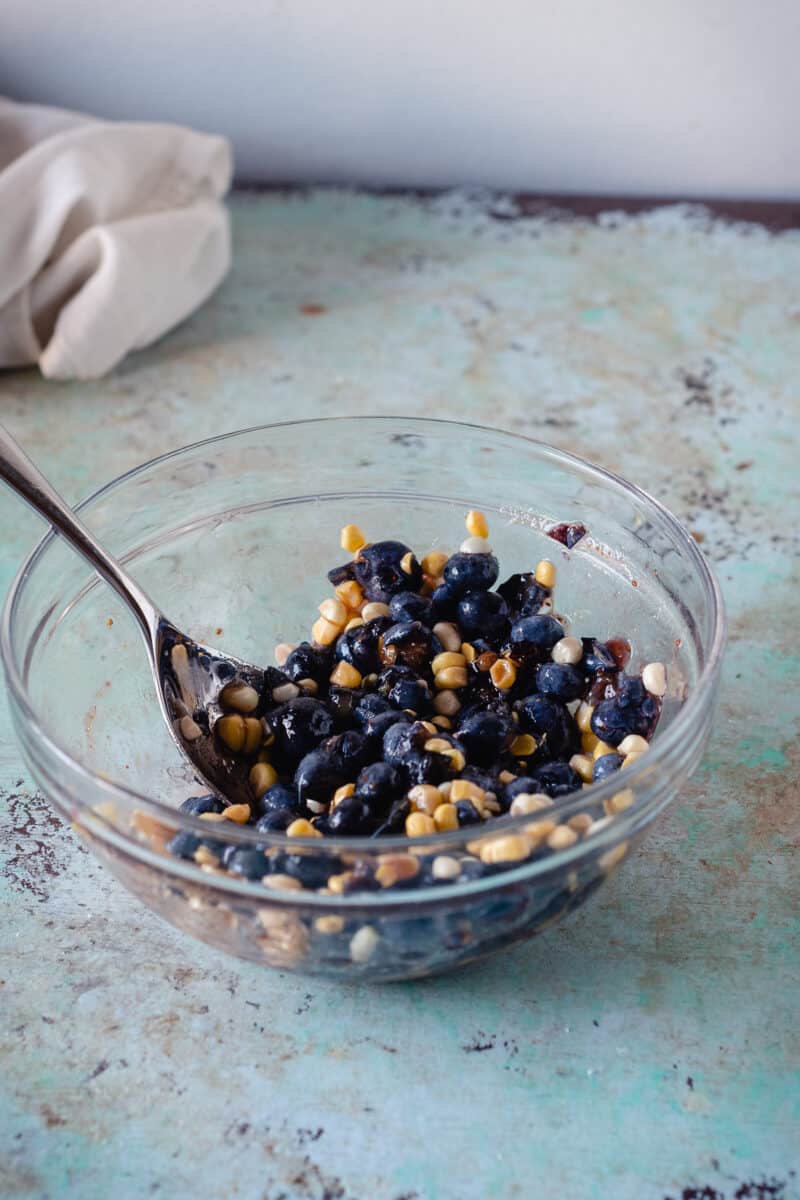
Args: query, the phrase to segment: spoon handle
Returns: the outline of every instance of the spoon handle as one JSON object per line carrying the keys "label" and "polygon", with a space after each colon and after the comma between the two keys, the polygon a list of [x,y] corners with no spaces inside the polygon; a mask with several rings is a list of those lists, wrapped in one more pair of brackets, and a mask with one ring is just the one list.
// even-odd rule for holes
{"label": "spoon handle", "polygon": [[108,553],[66,504],[6,429],[0,424],[0,477],[63,536],[72,546],[109,584],[135,615],[150,641],[161,615],[145,593],[112,555]]}

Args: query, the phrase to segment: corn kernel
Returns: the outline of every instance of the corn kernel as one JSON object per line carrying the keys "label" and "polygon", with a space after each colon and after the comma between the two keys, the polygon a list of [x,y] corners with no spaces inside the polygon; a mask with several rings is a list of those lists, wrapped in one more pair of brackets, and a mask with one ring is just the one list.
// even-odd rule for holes
{"label": "corn kernel", "polygon": [[334,598],[328,598],[318,605],[318,610],[323,617],[332,624],[339,626],[340,628],[344,626],[349,616],[347,608],[342,600]]}
{"label": "corn kernel", "polygon": [[467,671],[465,667],[452,666],[444,669],[435,676],[434,681],[437,690],[446,690],[457,689],[466,686],[468,679]]}
{"label": "corn kernel", "polygon": [[413,811],[432,816],[436,809],[442,803],[442,796],[438,788],[429,784],[416,785],[409,790],[407,796]]}
{"label": "corn kernel", "polygon": [[529,734],[523,734],[516,737],[512,743],[510,749],[513,756],[518,757],[525,757],[534,753],[537,745],[536,740]]}
{"label": "corn kernel", "polygon": [[547,846],[551,849],[555,851],[566,849],[575,844],[578,839],[578,833],[567,825],[563,824],[558,826],[547,836]]}
{"label": "corn kernel", "polygon": [[593,819],[590,813],[577,813],[568,819],[567,824],[580,836],[585,835],[593,824]]}
{"label": "corn kernel", "polygon": [[440,737],[433,737],[424,743],[424,749],[426,753],[446,754],[453,748],[450,742]]}
{"label": "corn kernel", "polygon": [[457,810],[454,804],[450,803],[445,803],[440,805],[434,812],[433,817],[437,832],[447,832],[457,830],[459,826]]}
{"label": "corn kernel", "polygon": [[592,783],[594,766],[592,758],[584,754],[574,754],[569,761],[569,765],[580,777],[583,782],[588,783]]}
{"label": "corn kernel", "polygon": [[543,559],[537,565],[535,571],[535,579],[538,584],[549,589],[553,588],[555,584],[556,574],[556,569],[554,564],[549,560]]}
{"label": "corn kernel", "polygon": [[464,540],[459,547],[460,553],[471,554],[489,554],[493,552],[488,539],[475,536],[471,536]]}
{"label": "corn kernel", "polygon": [[461,704],[456,695],[453,691],[443,690],[435,695],[433,702],[433,708],[438,714],[449,717],[454,715],[459,711]]}
{"label": "corn kernel", "polygon": [[317,932],[326,935],[334,935],[340,933],[344,929],[345,923],[344,918],[338,915],[331,914],[316,918],[314,922],[314,927]]}
{"label": "corn kernel", "polygon": [[518,776],[514,773],[507,770],[502,770],[498,777],[500,782],[507,785],[515,780]]}
{"label": "corn kernel", "polygon": [[249,782],[256,799],[261,799],[267,791],[277,783],[278,777],[274,767],[268,763],[259,762],[252,767],[249,773]]}
{"label": "corn kernel", "polygon": [[608,816],[617,815],[625,811],[633,805],[635,797],[632,789],[627,788],[615,794],[609,799],[604,802],[604,810]]}
{"label": "corn kernel", "polygon": [[421,564],[422,569],[425,574],[435,577],[441,576],[444,567],[449,557],[447,553],[434,551],[423,557]]}
{"label": "corn kernel", "polygon": [[445,855],[439,855],[433,860],[431,871],[434,878],[444,881],[450,881],[458,878],[461,873],[461,865],[457,859],[453,857]]}
{"label": "corn kernel", "polygon": [[592,732],[590,724],[594,708],[586,702],[582,702],[579,707],[576,713],[575,718],[579,730],[583,733],[588,732]]}
{"label": "corn kernel", "polygon": [[437,785],[437,789],[441,796],[445,800],[450,800],[451,796],[451,792],[453,784],[453,780],[446,780]]}
{"label": "corn kernel", "polygon": [[646,739],[636,734],[629,734],[623,739],[615,749],[620,753],[623,757],[632,753],[642,754],[648,751],[650,746]]}
{"label": "corn kernel", "polygon": [[403,573],[409,575],[413,573],[415,561],[415,557],[413,552],[409,551],[400,559],[400,568]]}
{"label": "corn kernel", "polygon": [[349,524],[342,528],[340,536],[340,545],[342,549],[350,553],[354,553],[362,548],[366,543],[366,537],[360,527],[354,524]]}
{"label": "corn kernel", "polygon": [[621,768],[623,769],[628,767],[643,757],[642,753],[638,752],[632,752],[625,756],[621,764]]}
{"label": "corn kernel", "polygon": [[345,624],[344,631],[346,632],[358,627],[363,626],[365,622],[360,616],[354,616]]}
{"label": "corn kernel", "polygon": [[290,823],[285,832],[288,837],[309,837],[320,838],[322,835],[309,821],[303,818],[298,818]]}
{"label": "corn kernel", "polygon": [[581,746],[583,753],[592,754],[600,739],[590,730],[581,734]]}
{"label": "corn kernel", "polygon": [[345,799],[349,798],[354,795],[355,787],[354,783],[350,783],[340,786],[334,793],[330,806],[331,812]]}
{"label": "corn kernel", "polygon": [[275,661],[279,667],[283,667],[289,656],[296,647],[288,643],[280,643],[275,646],[274,653]]}
{"label": "corn kernel", "polygon": [[462,643],[461,649],[461,653],[468,664],[473,663],[477,657],[477,653],[474,647],[468,643]]}
{"label": "corn kernel", "polygon": [[330,676],[330,682],[335,685],[348,688],[358,688],[362,681],[362,674],[351,664],[341,660],[336,666]]}
{"label": "corn kernel", "polygon": [[206,846],[201,844],[194,853],[193,858],[195,862],[202,866],[208,866],[215,867],[219,865],[219,858]]}
{"label": "corn kernel", "polygon": [[592,752],[592,756],[595,761],[599,758],[609,754],[617,753],[617,748],[603,741],[598,739]]}
{"label": "corn kernel", "polygon": [[659,698],[663,697],[666,692],[667,688],[666,670],[664,664],[660,662],[654,662],[646,665],[641,672],[642,683],[649,693]]}
{"label": "corn kernel", "polygon": [[269,890],[282,891],[298,891],[303,890],[303,885],[299,880],[292,876],[279,873],[271,875],[265,875],[261,881],[263,886]]}
{"label": "corn kernel", "polygon": [[414,811],[407,816],[405,823],[405,832],[408,837],[417,837],[435,834],[437,830],[435,822],[433,818],[425,813],[418,811]]}
{"label": "corn kernel", "polygon": [[452,781],[450,792],[450,797],[453,802],[461,800],[467,800],[483,802],[485,795],[484,789],[469,780],[457,779]]}
{"label": "corn kernel", "polygon": [[438,715],[432,718],[432,723],[438,728],[447,731],[451,730],[452,726],[452,722],[449,717],[442,715]]}
{"label": "corn kernel", "polygon": [[336,586],[334,590],[336,595],[345,605],[349,609],[355,612],[359,611],[364,601],[364,594],[362,589],[356,581],[352,580],[348,580]]}
{"label": "corn kernel", "polygon": [[324,617],[321,616],[312,626],[312,638],[318,645],[327,646],[333,644],[336,640],[341,632],[341,627],[329,621]]}
{"label": "corn kernel", "polygon": [[382,888],[391,887],[398,883],[414,878],[419,873],[420,865],[419,860],[414,854],[384,854],[378,856],[378,864],[375,874],[375,879]]}
{"label": "corn kernel", "polygon": [[500,658],[493,663],[490,669],[489,673],[493,683],[500,690],[508,690],[512,688],[516,681],[516,666],[509,660]]}
{"label": "corn kernel", "polygon": [[532,813],[552,806],[553,802],[551,798],[544,794],[519,793],[514,797],[509,810],[511,816],[515,817],[532,815]]}
{"label": "corn kernel", "polygon": [[432,633],[438,638],[445,651],[455,652],[459,652],[462,642],[461,635],[456,625],[450,622],[437,622],[433,627]]}
{"label": "corn kernel", "polygon": [[369,622],[381,617],[388,617],[390,614],[389,606],[381,602],[371,602],[364,605],[361,610],[361,616],[364,622]]}
{"label": "corn kernel", "polygon": [[551,657],[554,662],[561,664],[576,665],[583,656],[583,644],[577,637],[567,636],[556,642],[551,651]]}
{"label": "corn kernel", "polygon": [[235,753],[241,752],[244,746],[246,730],[244,718],[238,714],[220,717],[213,728],[226,747]]}
{"label": "corn kernel", "polygon": [[484,514],[477,510],[472,510],[468,512],[465,521],[465,525],[468,533],[472,536],[483,538],[488,538],[489,534],[489,529],[487,520]]}
{"label": "corn kernel", "polygon": [[431,669],[434,675],[449,667],[464,667],[467,661],[463,653],[457,652],[446,651],[435,656],[431,663]]}
{"label": "corn kernel", "polygon": [[244,715],[254,712],[259,702],[259,695],[255,688],[240,681],[235,681],[226,685],[219,694],[219,702],[224,707]]}
{"label": "corn kernel", "polygon": [[297,680],[297,686],[305,695],[316,696],[320,687],[315,679],[308,678]]}
{"label": "corn kernel", "polygon": [[523,834],[510,835],[488,841],[480,847],[480,857],[482,862],[489,864],[508,862],[523,861],[529,857],[533,847],[530,838]]}
{"label": "corn kernel", "polygon": [[433,737],[437,736],[437,732],[436,728],[431,721],[424,720],[420,722],[421,727],[427,730],[430,734]]}
{"label": "corn kernel", "polygon": [[249,804],[234,804],[225,808],[222,813],[223,818],[238,824],[245,824],[249,821],[251,814],[251,810]]}

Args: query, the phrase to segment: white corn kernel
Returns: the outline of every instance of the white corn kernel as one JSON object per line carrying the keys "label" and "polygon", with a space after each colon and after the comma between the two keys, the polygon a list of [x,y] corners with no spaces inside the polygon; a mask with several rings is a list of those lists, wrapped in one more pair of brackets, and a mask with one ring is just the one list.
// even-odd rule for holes
{"label": "white corn kernel", "polygon": [[292,682],[287,682],[272,689],[272,698],[275,703],[283,703],[295,698],[300,694],[300,689]]}
{"label": "white corn kernel", "polygon": [[459,877],[461,870],[461,866],[458,860],[450,856],[442,855],[438,855],[433,861],[431,868],[432,876],[437,879],[442,880],[453,880]]}
{"label": "white corn kernel", "polygon": [[462,639],[457,626],[450,622],[440,622],[434,625],[432,632],[437,637],[445,651],[455,652],[459,651],[462,643]]}
{"label": "white corn kernel", "polygon": [[551,657],[554,662],[567,665],[576,665],[583,656],[583,646],[581,640],[573,636],[567,636],[556,642],[551,652]]}
{"label": "white corn kernel", "polygon": [[464,540],[460,546],[460,552],[468,554],[492,554],[492,548],[489,542],[486,538],[477,536],[471,536]]}
{"label": "white corn kernel", "polygon": [[663,697],[667,689],[666,669],[663,663],[659,662],[654,662],[646,665],[643,669],[641,675],[643,685],[649,693],[659,698]]}
{"label": "white corn kernel", "polygon": [[646,739],[637,734],[629,734],[623,739],[615,749],[620,754],[624,757],[632,753],[641,754],[647,752],[650,747]]}
{"label": "white corn kernel", "polygon": [[367,962],[373,955],[380,941],[380,936],[372,926],[364,925],[357,930],[350,942],[350,956],[352,961],[359,964]]}
{"label": "white corn kernel", "polygon": [[390,614],[389,606],[381,602],[371,602],[364,605],[361,610],[361,616],[364,622],[369,622],[380,617],[388,617]]}
{"label": "white corn kernel", "polygon": [[276,663],[280,667],[284,666],[289,656],[297,646],[287,643],[281,643],[275,646],[274,655]]}
{"label": "white corn kernel", "polygon": [[551,798],[544,794],[519,793],[514,797],[509,810],[511,816],[516,817],[530,815],[535,812],[552,806],[553,802]]}

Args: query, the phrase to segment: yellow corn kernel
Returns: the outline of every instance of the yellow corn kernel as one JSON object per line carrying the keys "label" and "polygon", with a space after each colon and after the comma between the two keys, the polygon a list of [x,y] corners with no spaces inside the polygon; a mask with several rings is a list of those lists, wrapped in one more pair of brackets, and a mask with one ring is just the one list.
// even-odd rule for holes
{"label": "yellow corn kernel", "polygon": [[447,740],[440,737],[433,737],[424,743],[424,750],[429,753],[442,754],[446,754],[454,748]]}
{"label": "yellow corn kernel", "polygon": [[278,782],[278,774],[270,763],[258,762],[251,769],[249,773],[249,782],[256,799],[261,799],[266,792]]}
{"label": "yellow corn kernel", "polygon": [[289,656],[296,647],[288,643],[280,643],[275,646],[274,653],[275,661],[279,667],[283,667]]}
{"label": "yellow corn kernel", "polygon": [[511,745],[510,749],[513,756],[518,757],[525,757],[534,753],[537,745],[536,740],[529,734],[521,734],[515,738]]}
{"label": "yellow corn kernel", "polygon": [[315,679],[308,678],[297,680],[297,686],[305,695],[316,696],[319,690],[319,686]]}
{"label": "yellow corn kernel", "polygon": [[334,935],[339,933],[344,929],[345,923],[344,918],[338,915],[331,914],[315,918],[314,925],[315,930],[321,934],[328,935]]}
{"label": "yellow corn kernel", "polygon": [[578,833],[567,825],[563,824],[557,826],[550,834],[547,838],[547,846],[551,849],[555,851],[566,849],[573,845],[578,839]]}
{"label": "yellow corn kernel", "polygon": [[488,538],[489,534],[489,528],[487,520],[485,516],[482,512],[475,510],[468,511],[465,521],[465,525],[468,533],[472,536],[483,538]]}
{"label": "yellow corn kernel", "polygon": [[220,813],[212,812],[208,812],[199,814],[199,819],[213,823],[221,822],[225,820],[224,816]]}
{"label": "yellow corn kernel", "polygon": [[408,575],[412,574],[414,569],[415,557],[413,552],[409,551],[400,559],[400,568],[403,573]]}
{"label": "yellow corn kernel", "polygon": [[473,663],[477,657],[477,653],[474,647],[468,643],[462,643],[461,649],[461,653],[468,664]]}
{"label": "yellow corn kernel", "polygon": [[429,732],[432,737],[437,737],[437,730],[435,726],[429,721],[425,720],[420,722],[420,725]]}
{"label": "yellow corn kernel", "polygon": [[502,770],[498,777],[500,782],[507,785],[517,778],[517,775],[507,770]]}
{"label": "yellow corn kernel", "polygon": [[575,719],[579,729],[583,733],[592,732],[590,724],[594,708],[586,702],[582,702],[576,712]]}
{"label": "yellow corn kernel", "polygon": [[598,740],[594,747],[592,754],[593,759],[596,760],[605,755],[615,753],[617,752],[617,748],[600,740]]}
{"label": "yellow corn kernel", "polygon": [[586,834],[593,824],[593,819],[590,814],[585,812],[576,814],[569,818],[567,823],[579,836]]}
{"label": "yellow corn kernel", "polygon": [[346,632],[350,630],[364,625],[363,619],[359,616],[354,616],[345,624],[344,631]]}
{"label": "yellow corn kernel", "polygon": [[625,756],[621,764],[621,768],[623,769],[630,766],[635,762],[642,758],[643,754],[640,752],[631,752]]}
{"label": "yellow corn kernel", "polygon": [[480,846],[480,857],[482,862],[489,864],[507,862],[522,861],[528,858],[533,848],[532,840],[524,834],[510,835],[489,841]]}
{"label": "yellow corn kernel", "polygon": [[454,716],[459,711],[461,704],[456,695],[453,691],[443,690],[435,695],[433,702],[434,710],[439,714],[448,717]]}
{"label": "yellow corn kernel", "polygon": [[459,652],[445,651],[435,656],[431,663],[431,668],[434,675],[445,669],[452,667],[464,667],[467,661],[463,653]]}
{"label": "yellow corn kernel", "polygon": [[452,781],[450,789],[450,799],[454,802],[461,800],[469,800],[483,802],[485,795],[484,789],[469,780],[457,779]]}
{"label": "yellow corn kernel", "polygon": [[222,707],[244,715],[252,714],[259,705],[259,695],[256,689],[240,681],[236,681],[226,685],[219,694],[219,702]]}
{"label": "yellow corn kernel", "polygon": [[330,806],[331,812],[345,799],[349,798],[354,795],[355,787],[354,783],[350,783],[340,786],[334,793]]}
{"label": "yellow corn kernel", "polygon": [[437,690],[451,690],[460,688],[466,686],[468,679],[467,671],[465,667],[454,666],[446,668],[435,675],[434,682]]}
{"label": "yellow corn kernel", "polygon": [[448,716],[442,715],[438,715],[432,718],[432,722],[437,728],[448,731],[452,728],[452,723]]}
{"label": "yellow corn kernel", "polygon": [[414,811],[407,816],[405,823],[405,832],[408,837],[417,837],[435,834],[437,830],[433,817],[419,811]]}
{"label": "yellow corn kernel", "polygon": [[244,718],[238,714],[232,714],[218,719],[214,727],[217,734],[226,747],[235,753],[242,752],[245,740],[246,730]]}
{"label": "yellow corn kernel", "polygon": [[442,797],[438,788],[429,784],[420,784],[411,788],[407,795],[409,801],[414,812],[420,812],[432,817],[436,809],[442,803]]}
{"label": "yellow corn kernel", "polygon": [[319,838],[323,836],[309,821],[303,818],[298,818],[290,823],[286,830],[286,835],[290,837],[310,837]]}
{"label": "yellow corn kernel", "polygon": [[632,753],[640,754],[645,753],[650,749],[650,745],[645,738],[635,734],[629,734],[623,739],[615,749],[624,757]]}
{"label": "yellow corn kernel", "polygon": [[433,627],[432,632],[438,639],[445,651],[455,652],[459,652],[462,642],[461,635],[457,626],[451,622],[437,622]]}
{"label": "yellow corn kernel", "polygon": [[433,815],[435,825],[437,832],[446,832],[453,831],[459,828],[459,824],[457,810],[454,804],[448,802],[439,805]]}
{"label": "yellow corn kernel", "polygon": [[336,666],[330,676],[330,682],[335,685],[350,688],[358,688],[362,681],[362,675],[353,665],[342,660]]}
{"label": "yellow corn kernel", "polygon": [[375,879],[382,888],[390,887],[396,884],[416,877],[420,868],[419,860],[414,854],[385,854],[378,856],[378,864],[375,874]]}
{"label": "yellow corn kernel", "polygon": [[554,831],[557,823],[551,819],[541,819],[525,826],[525,834],[537,844],[549,836]]}
{"label": "yellow corn kernel", "polygon": [[538,584],[549,589],[554,588],[556,577],[556,569],[554,564],[549,560],[543,559],[537,565],[535,571],[535,579]]}
{"label": "yellow corn kernel", "polygon": [[421,564],[422,570],[425,574],[435,577],[441,576],[444,567],[450,556],[443,552],[431,552],[423,557]]}
{"label": "yellow corn kernel", "polygon": [[363,621],[367,623],[380,617],[388,617],[390,614],[389,606],[381,602],[371,602],[364,605],[361,610],[361,616]]}
{"label": "yellow corn kernel", "polygon": [[609,799],[604,802],[604,809],[607,815],[611,816],[620,814],[632,806],[635,798],[632,789],[627,788],[615,794]]}
{"label": "yellow corn kernel", "polygon": [[437,785],[437,789],[444,800],[450,800],[453,781],[451,780],[446,780]]}
{"label": "yellow corn kernel", "polygon": [[312,626],[312,639],[319,645],[325,646],[333,644],[341,633],[341,627],[329,621],[324,617],[320,617]]}
{"label": "yellow corn kernel", "polygon": [[202,866],[208,866],[215,867],[219,865],[219,858],[209,850],[207,846],[201,844],[194,853],[193,858],[195,862]]}
{"label": "yellow corn kernel", "polygon": [[251,810],[249,804],[234,804],[225,808],[222,813],[223,818],[238,824],[245,824],[249,821],[251,814]]}
{"label": "yellow corn kernel", "polygon": [[527,816],[535,812],[551,807],[553,803],[552,799],[544,794],[534,793],[519,793],[514,797],[509,810],[510,815],[514,817]]}
{"label": "yellow corn kernel", "polygon": [[583,753],[592,754],[600,739],[590,730],[581,734],[581,746]]}
{"label": "yellow corn kernel", "polygon": [[358,612],[364,602],[364,594],[362,589],[356,581],[352,580],[348,580],[336,586],[334,590],[337,597],[344,603],[346,607],[354,612]]}
{"label": "yellow corn kernel", "polygon": [[366,543],[366,537],[360,527],[354,524],[348,524],[342,528],[340,536],[340,545],[342,549],[350,553],[354,553],[362,548]]}
{"label": "yellow corn kernel", "polygon": [[500,690],[508,690],[512,688],[516,681],[516,666],[509,660],[500,658],[493,663],[490,669],[489,673],[493,683]]}
{"label": "yellow corn kernel", "polygon": [[328,598],[318,605],[318,610],[323,617],[332,624],[343,627],[348,620],[349,614],[346,606],[342,600],[335,598]]}
{"label": "yellow corn kernel", "polygon": [[569,761],[569,766],[579,775],[583,782],[588,783],[592,783],[594,765],[592,760],[588,755],[580,754],[574,754]]}

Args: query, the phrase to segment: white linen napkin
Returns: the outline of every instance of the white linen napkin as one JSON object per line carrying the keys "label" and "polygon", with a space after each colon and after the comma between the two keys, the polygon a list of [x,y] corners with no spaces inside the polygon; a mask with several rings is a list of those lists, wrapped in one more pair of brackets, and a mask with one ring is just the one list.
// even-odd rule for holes
{"label": "white linen napkin", "polygon": [[45,377],[89,379],[105,374],[129,352],[153,341],[193,311],[218,285],[231,263],[228,215],[221,201],[231,183],[231,151],[226,139],[167,124],[108,122],[57,109],[19,104],[0,97],[0,366],[17,366],[37,362]]}

